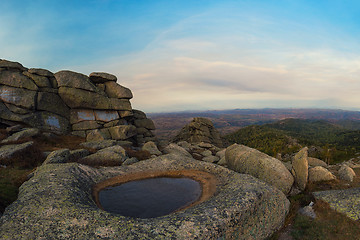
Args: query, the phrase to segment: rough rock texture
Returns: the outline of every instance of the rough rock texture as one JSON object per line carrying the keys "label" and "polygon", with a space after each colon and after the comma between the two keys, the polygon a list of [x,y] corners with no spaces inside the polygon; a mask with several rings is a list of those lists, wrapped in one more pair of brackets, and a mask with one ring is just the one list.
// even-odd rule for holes
{"label": "rough rock texture", "polygon": [[327,167],[327,164],[323,161],[319,159],[310,157],[308,157],[308,165],[314,167],[318,166]]}
{"label": "rough rock texture", "polygon": [[[155,129],[153,122],[146,117],[145,113],[133,109],[129,100],[133,97],[130,89],[116,83],[116,76],[106,73],[97,72],[91,73],[89,77],[83,74],[70,71],[60,71],[54,74],[44,69],[27,69],[19,63],[4,60],[0,60],[0,123],[12,125],[20,124],[37,128],[41,130],[67,134],[71,132],[75,135],[83,137],[89,141],[111,139],[131,141],[136,146],[141,145],[148,141],[156,141],[155,137],[151,131]],[[127,130],[123,135],[115,134],[110,134],[110,129],[119,126],[126,126]],[[100,132],[93,131],[100,128]]]}
{"label": "rough rock texture", "polygon": [[127,158],[125,150],[120,146],[113,146],[106,148],[102,149],[95,153],[82,158],[82,162],[86,162],[86,163],[90,164],[93,162],[97,162],[102,161],[104,164],[109,161],[115,161],[119,163],[120,166],[125,160]]}
{"label": "rough rock texture", "polygon": [[[128,166],[97,169],[75,163],[57,164],[47,164],[38,168],[31,179],[23,184],[20,188],[18,199],[6,209],[0,220],[0,239],[265,239],[282,226],[289,207],[289,202],[283,193],[251,176],[237,173],[222,167],[209,163],[196,161],[183,156],[170,154],[154,159],[144,161]],[[92,199],[92,185],[115,176],[150,171],[186,170],[185,169],[204,171],[213,174],[217,179],[215,195],[206,201],[181,211],[157,218],[143,219],[130,218],[106,212],[98,208]]]}
{"label": "rough rock texture", "polygon": [[351,188],[353,189],[335,190],[324,191],[318,192],[314,192],[313,194],[317,200],[318,199],[319,199],[329,203],[330,207],[335,210],[346,215],[354,220],[359,220],[360,218],[360,188]]}
{"label": "rough rock texture", "polygon": [[294,156],[292,163],[292,168],[291,173],[293,174],[295,181],[296,186],[302,191],[304,190],[308,181],[308,159],[307,161],[308,155],[308,148],[306,147],[302,149]]}
{"label": "rough rock texture", "polygon": [[154,142],[150,141],[146,143],[142,146],[142,150],[148,151],[151,155],[156,155],[158,156],[162,154],[159,150],[157,146]]}
{"label": "rough rock texture", "polygon": [[214,128],[213,124],[210,120],[205,118],[198,117],[193,119],[190,123],[183,127],[174,139],[171,141],[174,142],[186,141],[190,143],[198,143],[202,142],[206,143],[210,143],[219,147],[222,147],[223,144],[219,133],[216,128]]}
{"label": "rough rock texture", "polygon": [[34,143],[33,141],[29,141],[31,142],[26,142],[21,144],[17,144],[5,145],[0,147],[0,159],[4,159],[13,157],[14,155],[19,154],[24,151],[31,147]]}
{"label": "rough rock texture", "polygon": [[15,133],[10,136],[7,138],[1,141],[1,143],[6,143],[13,142],[25,139],[26,138],[32,137],[36,136],[40,134],[40,132],[39,130],[34,128],[29,128],[31,129],[26,129]]}
{"label": "rough rock texture", "polygon": [[356,175],[353,169],[348,166],[345,164],[343,164],[340,168],[338,172],[339,174],[340,179],[351,182],[353,181],[353,179]]}
{"label": "rough rock texture", "polygon": [[68,149],[61,149],[52,152],[48,155],[43,164],[64,163],[67,163],[70,158],[70,150]]}
{"label": "rough rock texture", "polygon": [[226,159],[227,164],[229,168],[240,173],[249,174],[277,188],[283,192],[283,193],[288,194],[294,182],[294,178],[282,162],[275,158],[269,156],[255,149],[250,148],[243,145],[234,144],[227,148],[225,153]]}
{"label": "rough rock texture", "polygon": [[337,178],[330,172],[330,171],[325,168],[321,166],[318,166],[311,168],[308,170],[308,175],[309,173],[308,179],[310,182],[327,181],[333,180]]}

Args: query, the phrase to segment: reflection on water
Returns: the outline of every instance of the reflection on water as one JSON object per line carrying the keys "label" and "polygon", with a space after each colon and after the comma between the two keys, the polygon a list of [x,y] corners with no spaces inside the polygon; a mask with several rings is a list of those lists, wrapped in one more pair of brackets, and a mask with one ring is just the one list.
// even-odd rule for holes
{"label": "reflection on water", "polygon": [[169,214],[177,210],[189,205],[199,199],[201,195],[201,185],[196,181],[189,178],[176,178],[163,177],[159,178],[151,178],[129,182],[116,186],[106,188],[99,192],[99,201],[104,210],[110,212],[120,214],[124,216],[143,218],[153,218]]}

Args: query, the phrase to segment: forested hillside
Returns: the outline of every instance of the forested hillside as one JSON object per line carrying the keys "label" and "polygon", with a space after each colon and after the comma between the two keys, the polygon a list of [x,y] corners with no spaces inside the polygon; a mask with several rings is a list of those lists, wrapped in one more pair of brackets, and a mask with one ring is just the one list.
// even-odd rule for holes
{"label": "forested hillside", "polygon": [[317,157],[323,160],[331,162],[337,162],[350,159],[360,152],[360,131],[346,129],[344,125],[336,124],[322,120],[287,119],[268,124],[260,126],[249,126],[227,135],[225,138],[231,143],[240,143],[257,149],[275,157],[279,152],[283,155],[294,153],[304,146],[312,147],[313,145],[315,150],[309,153],[314,157]]}

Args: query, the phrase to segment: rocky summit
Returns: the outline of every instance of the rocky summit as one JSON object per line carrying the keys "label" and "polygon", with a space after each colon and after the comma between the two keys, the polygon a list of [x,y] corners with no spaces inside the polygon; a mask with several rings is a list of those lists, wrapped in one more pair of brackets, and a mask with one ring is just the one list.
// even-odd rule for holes
{"label": "rocky summit", "polygon": [[220,134],[213,125],[213,124],[209,119],[198,117],[196,117],[188,124],[183,127],[180,132],[176,135],[172,141],[173,142],[188,141],[186,142],[193,143],[201,143],[199,142],[211,143],[215,145],[220,147],[223,146],[222,139],[221,141]]}
{"label": "rocky summit", "polygon": [[133,96],[131,90],[117,83],[117,77],[108,73],[94,72],[87,76],[83,74],[70,71],[60,71],[54,74],[48,70],[35,68],[29,69],[16,62],[0,60],[0,123],[10,126],[20,124],[24,126],[36,128],[45,131],[49,131],[64,134],[71,134],[83,137],[88,141],[96,141],[109,139],[130,141],[137,145],[141,145],[148,141],[155,141],[154,134],[150,131],[155,129],[153,122],[141,111],[132,109],[130,100]]}

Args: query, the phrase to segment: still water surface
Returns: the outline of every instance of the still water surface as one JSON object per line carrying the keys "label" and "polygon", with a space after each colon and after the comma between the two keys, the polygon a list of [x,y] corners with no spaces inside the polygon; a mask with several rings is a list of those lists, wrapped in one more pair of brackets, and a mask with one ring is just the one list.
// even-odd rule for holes
{"label": "still water surface", "polygon": [[202,191],[199,182],[189,178],[178,178],[161,177],[157,178],[151,178],[129,182],[116,186],[109,187],[104,189],[99,192],[99,201],[104,210],[110,212],[120,214],[124,216],[143,218],[153,218],[169,214],[177,210],[189,205],[199,199]]}

